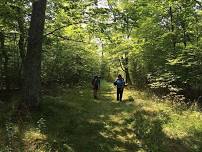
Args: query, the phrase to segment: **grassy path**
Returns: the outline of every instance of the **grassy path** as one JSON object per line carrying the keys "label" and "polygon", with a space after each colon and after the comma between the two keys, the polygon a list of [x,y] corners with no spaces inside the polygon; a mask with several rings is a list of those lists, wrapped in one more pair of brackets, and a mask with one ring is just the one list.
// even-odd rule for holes
{"label": "grassy path", "polygon": [[[48,96],[44,99],[44,111],[43,116],[47,121],[48,135],[56,140],[59,145],[57,147],[64,147],[65,144],[61,145],[61,143],[65,143],[72,148],[72,150],[80,152],[112,152],[117,151],[124,152],[147,151],[169,151],[171,152],[202,151],[202,118],[201,113],[196,111],[184,110],[181,108],[174,107],[168,103],[159,102],[140,92],[128,90],[125,90],[124,95],[124,103],[119,103],[115,101],[115,88],[107,83],[103,83],[100,95],[99,100],[94,100],[92,97],[92,93],[90,89],[77,89],[68,91],[64,91],[62,95],[54,97]],[[128,96],[132,96],[134,101],[128,101]]]}
{"label": "grassy path", "polygon": [[[172,105],[166,102],[162,102],[144,93],[133,90],[124,90],[124,101],[120,103],[115,101],[115,89],[110,83],[103,82],[98,101],[92,98],[92,91],[88,88],[62,89],[58,92],[53,92],[48,95],[44,96],[40,111],[37,113],[32,115],[32,121],[28,123],[21,136],[21,143],[25,145],[25,151],[51,151],[66,152],[70,151],[81,152],[149,152],[187,152],[191,151],[202,152],[202,113],[193,109],[187,109],[181,105]],[[129,101],[128,98],[133,97],[134,101]]]}

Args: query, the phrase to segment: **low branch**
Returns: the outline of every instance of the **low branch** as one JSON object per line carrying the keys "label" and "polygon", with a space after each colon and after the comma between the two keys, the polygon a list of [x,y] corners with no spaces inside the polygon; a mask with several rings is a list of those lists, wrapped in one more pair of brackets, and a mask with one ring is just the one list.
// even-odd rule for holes
{"label": "low branch", "polygon": [[54,29],[54,30],[50,32],[45,34],[44,36],[46,36],[50,35],[59,30],[68,26],[70,25],[65,25],[60,27],[56,29]]}

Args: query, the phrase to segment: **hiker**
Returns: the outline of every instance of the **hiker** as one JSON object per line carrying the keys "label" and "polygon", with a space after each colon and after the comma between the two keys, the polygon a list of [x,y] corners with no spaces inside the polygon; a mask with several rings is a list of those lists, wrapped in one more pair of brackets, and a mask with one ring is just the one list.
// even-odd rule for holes
{"label": "hiker", "polygon": [[119,74],[117,79],[114,81],[114,85],[118,86],[117,87],[117,101],[122,101],[123,92],[125,84],[125,82],[121,75]]}
{"label": "hiker", "polygon": [[93,80],[92,80],[93,94],[94,98],[97,99],[97,93],[100,87],[100,80],[98,76],[94,76]]}

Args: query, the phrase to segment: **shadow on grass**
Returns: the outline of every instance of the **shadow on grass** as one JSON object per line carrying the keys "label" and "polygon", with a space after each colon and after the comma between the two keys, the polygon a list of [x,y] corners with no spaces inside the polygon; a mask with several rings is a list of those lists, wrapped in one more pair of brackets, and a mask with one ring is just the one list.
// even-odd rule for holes
{"label": "shadow on grass", "polygon": [[169,117],[165,114],[164,113],[158,114],[152,111],[147,111],[143,109],[138,109],[134,114],[133,118],[129,118],[128,122],[133,124],[134,129],[134,133],[135,133],[137,138],[139,139],[141,143],[141,147],[146,151],[157,152],[187,152],[191,150],[183,143],[184,139],[172,139],[166,135],[164,131],[163,130],[163,125],[167,123],[169,121]]}
{"label": "shadow on grass", "polygon": [[[27,125],[25,132],[29,128],[36,128],[41,129],[39,133],[36,130],[31,137],[27,137],[29,141],[25,141],[21,138],[22,143],[27,142],[26,147],[24,147],[25,151],[33,151],[39,147],[45,145],[46,149],[42,151],[65,152],[71,151],[80,152],[133,152],[138,151],[161,152],[182,152],[190,151],[184,142],[185,141],[189,142],[193,141],[191,136],[186,139],[171,139],[163,132],[163,125],[169,121],[169,116],[162,112],[158,113],[146,110],[143,107],[136,105],[134,101],[133,104],[126,104],[129,100],[125,100],[124,102],[118,103],[114,101],[113,96],[114,92],[112,87],[106,85],[102,91],[98,100],[93,100],[91,90],[87,89],[75,89],[69,90],[60,94],[55,94],[52,96],[45,96],[41,102],[40,109],[37,113],[32,113],[31,120]],[[195,151],[201,151],[201,141],[194,141],[197,147],[196,147]],[[36,123],[42,117],[46,122],[37,125]],[[201,137],[201,132],[193,131],[197,136]],[[38,133],[46,135],[45,141],[38,141],[43,140],[43,136]],[[36,138],[32,139],[34,135]],[[35,145],[32,148],[31,145]]]}
{"label": "shadow on grass", "polygon": [[[65,95],[54,97],[49,96],[45,97],[41,104],[41,108],[40,113],[33,115],[35,123],[41,116],[46,120],[47,134],[48,139],[56,151],[65,151],[65,145],[71,146],[72,151],[81,152],[100,152],[123,151],[138,151],[138,145],[130,140],[127,140],[128,131],[132,131],[118,122],[112,120],[111,117],[115,117],[123,112],[124,107],[127,113],[131,112],[132,108],[124,104],[120,103],[113,102],[112,91],[113,88],[108,88],[103,91],[98,100],[93,100],[91,91],[87,90],[82,90],[82,92],[77,90],[72,91]],[[120,117],[120,119],[125,119],[124,117]]]}
{"label": "shadow on grass", "polygon": [[[59,95],[58,97],[46,97],[41,105],[41,113],[39,113],[35,116],[36,120],[42,117],[46,120],[48,141],[51,145],[53,151],[67,151],[67,145],[71,150],[69,151],[82,152],[113,152],[117,151],[124,152],[146,151],[157,152],[176,152],[201,151],[201,141],[194,141],[190,136],[183,139],[171,138],[163,132],[163,125],[169,122],[169,116],[162,112],[155,112],[143,109],[143,107],[133,104],[134,105],[126,104],[129,100],[125,100],[126,103],[122,102],[120,103],[114,102],[113,95],[114,94],[113,89],[108,87],[103,90],[98,100],[92,99],[92,93],[88,90],[79,91],[75,90],[68,92],[68,94]],[[191,141],[194,142],[196,149],[191,149],[186,143]],[[201,136],[200,132],[197,136]]]}
{"label": "shadow on grass", "polygon": [[191,150],[195,152],[202,152],[202,131],[196,130],[194,129],[192,130],[193,136],[189,136],[183,139],[186,144],[191,145],[192,145],[192,149]]}

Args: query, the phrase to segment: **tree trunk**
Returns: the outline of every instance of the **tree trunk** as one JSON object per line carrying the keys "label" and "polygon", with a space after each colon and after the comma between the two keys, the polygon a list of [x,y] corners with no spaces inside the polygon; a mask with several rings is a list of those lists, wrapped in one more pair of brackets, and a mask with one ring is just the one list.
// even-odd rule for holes
{"label": "tree trunk", "polygon": [[195,17],[196,23],[196,35],[195,33],[196,37],[196,46],[199,47],[199,32],[200,34],[199,29],[199,23],[198,25],[199,21],[197,16]]}
{"label": "tree trunk", "polygon": [[186,49],[187,43],[187,38],[186,29],[184,27],[183,32],[183,40],[184,46]]}
{"label": "tree trunk", "polygon": [[132,84],[131,81],[129,72],[128,65],[129,64],[128,61],[128,54],[125,54],[125,68],[124,72],[125,70],[126,82],[128,84]]}
{"label": "tree trunk", "polygon": [[[170,7],[169,11],[170,19],[171,31],[174,32],[174,27],[173,18],[173,14],[172,7]],[[174,35],[173,34],[172,38],[173,48],[175,52],[176,50],[176,39]]]}
{"label": "tree trunk", "polygon": [[25,59],[25,52],[26,54],[25,45],[25,26],[24,24],[25,22],[21,8],[16,8],[18,9],[17,11],[19,15],[18,19],[17,19],[19,31],[20,31],[20,37],[18,43],[19,50],[20,54],[21,62],[19,71],[19,75],[20,81],[19,86],[22,87],[23,73],[23,67]]}
{"label": "tree trunk", "polygon": [[126,78],[126,82],[127,84],[131,84],[131,81],[129,71],[127,67],[125,72]]}
{"label": "tree trunk", "polygon": [[5,43],[4,45],[5,41],[5,38],[4,33],[0,32],[0,39],[1,43],[0,41],[1,46],[2,47],[0,47],[2,51],[2,55],[4,59],[3,64],[3,72],[4,80],[3,80],[5,84],[5,89],[8,90],[10,89],[9,75],[8,72],[8,59],[9,61],[7,50],[5,48]]}
{"label": "tree trunk", "polygon": [[46,0],[34,0],[32,4],[32,10],[31,21],[28,36],[27,53],[25,59],[24,66],[23,71],[24,69],[24,86],[23,97],[24,101],[28,107],[32,109],[38,107],[40,99],[41,81],[40,82],[41,68],[41,62],[42,42],[43,34],[45,18]]}

